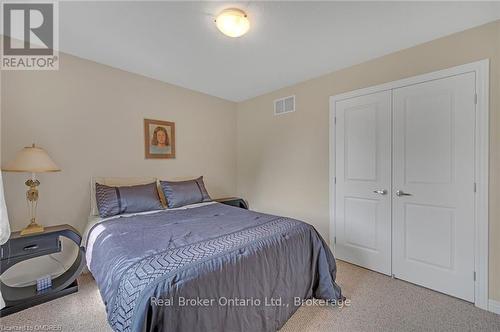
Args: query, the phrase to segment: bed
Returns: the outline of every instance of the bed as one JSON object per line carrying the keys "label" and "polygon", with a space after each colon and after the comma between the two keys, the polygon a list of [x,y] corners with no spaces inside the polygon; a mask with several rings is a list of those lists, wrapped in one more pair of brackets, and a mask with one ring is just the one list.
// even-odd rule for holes
{"label": "bed", "polygon": [[213,202],[207,202],[180,208],[125,215],[103,219],[95,218],[90,222],[84,237],[88,267],[95,279],[105,305],[110,326],[116,331],[273,331],[279,330],[301,304],[301,300],[313,298],[326,300],[333,304],[342,298],[340,287],[335,283],[336,267],[334,257],[325,242],[311,225],[293,219],[254,212]]}

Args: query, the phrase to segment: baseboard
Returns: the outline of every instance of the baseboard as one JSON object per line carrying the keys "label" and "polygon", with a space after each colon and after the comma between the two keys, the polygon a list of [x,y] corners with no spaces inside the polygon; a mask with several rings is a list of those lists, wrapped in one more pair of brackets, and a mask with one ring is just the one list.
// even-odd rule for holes
{"label": "baseboard", "polygon": [[500,314],[500,301],[496,301],[491,299],[489,300],[488,309],[489,311],[498,314]]}

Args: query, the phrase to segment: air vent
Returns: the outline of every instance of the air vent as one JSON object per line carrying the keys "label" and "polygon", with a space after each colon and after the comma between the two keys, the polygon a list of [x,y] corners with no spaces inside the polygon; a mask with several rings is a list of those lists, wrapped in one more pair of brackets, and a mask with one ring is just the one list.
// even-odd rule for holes
{"label": "air vent", "polygon": [[295,111],[295,95],[291,95],[293,96],[283,97],[285,98],[276,99],[274,102],[274,115],[279,115]]}

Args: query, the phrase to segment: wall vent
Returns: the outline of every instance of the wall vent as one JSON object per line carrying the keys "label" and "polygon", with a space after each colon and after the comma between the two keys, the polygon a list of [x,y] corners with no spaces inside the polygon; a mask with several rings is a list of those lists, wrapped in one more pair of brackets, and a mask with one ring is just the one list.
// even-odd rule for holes
{"label": "wall vent", "polygon": [[285,98],[276,99],[274,102],[274,115],[279,115],[295,111],[295,95],[291,95],[293,96],[283,97]]}

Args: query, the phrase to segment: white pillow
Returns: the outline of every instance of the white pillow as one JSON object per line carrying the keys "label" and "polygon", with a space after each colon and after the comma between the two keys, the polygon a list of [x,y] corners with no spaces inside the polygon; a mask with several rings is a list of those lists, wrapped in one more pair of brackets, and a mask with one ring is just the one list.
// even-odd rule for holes
{"label": "white pillow", "polygon": [[[95,184],[97,183],[109,186],[127,186],[147,184],[158,181],[155,177],[92,177],[90,183],[90,190],[91,198],[90,196],[91,207],[90,216],[98,216],[99,214],[96,201]],[[161,194],[159,199],[162,199]]]}

